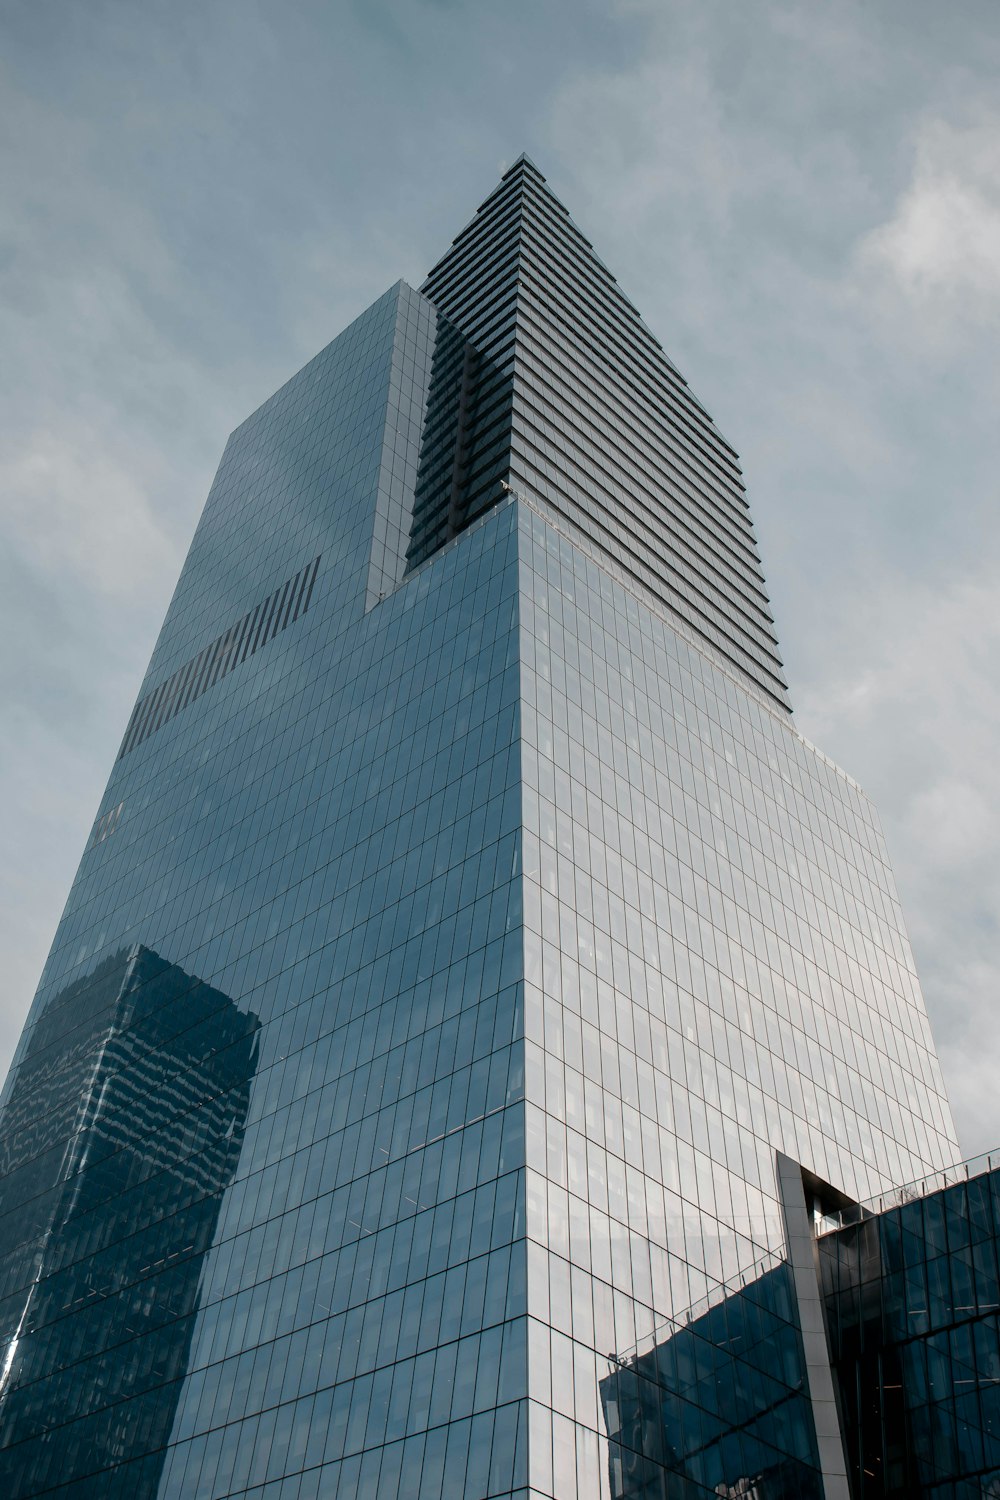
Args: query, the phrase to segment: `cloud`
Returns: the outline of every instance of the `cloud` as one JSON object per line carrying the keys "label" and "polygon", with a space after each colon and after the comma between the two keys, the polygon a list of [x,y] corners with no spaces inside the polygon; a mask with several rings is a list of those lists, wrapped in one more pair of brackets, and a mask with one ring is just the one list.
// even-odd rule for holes
{"label": "cloud", "polygon": [[1000,569],[995,537],[993,553],[961,576],[922,582],[880,568],[877,586],[858,589],[823,677],[817,677],[800,697],[798,719],[806,733],[856,772],[863,765],[863,782],[878,806],[964,1150],[976,1152],[1000,1143],[995,1081],[1000,1075],[1000,1037],[995,1023],[1000,992],[1000,795],[996,752],[1000,739],[1000,611],[996,610]]}
{"label": "cloud", "polygon": [[9,542],[41,573],[50,577],[59,573],[86,580],[87,586],[106,596],[133,596],[152,582],[158,582],[177,562],[176,548],[169,541],[136,472],[135,455],[131,463],[117,459],[100,433],[87,425],[68,431],[65,423],[59,427],[39,427],[25,433],[10,462],[0,467],[0,484],[4,487]]}
{"label": "cloud", "polygon": [[0,1072],[10,1053],[39,972],[186,546],[224,429],[210,377],[184,346],[185,320],[171,311],[192,298],[165,235],[125,180],[98,167],[106,156],[92,124],[68,100],[45,101],[10,74],[4,78],[4,122],[21,149],[9,154],[0,258],[0,340],[6,353],[0,373],[0,486],[5,544],[0,555],[0,595],[6,650],[0,656],[0,770],[5,790],[5,860],[0,871],[0,940],[5,956],[6,1002],[0,1009]]}
{"label": "cloud", "polygon": [[1000,529],[995,321],[978,340],[969,334],[996,303],[996,0],[967,0],[964,26],[933,0],[803,7],[801,1],[583,0],[570,29],[556,0],[504,9],[400,4],[391,16],[310,0],[281,14],[256,2],[68,10],[56,29],[37,5],[11,9],[3,97],[8,133],[0,421],[11,563],[0,584],[8,653],[0,750],[7,756],[7,885],[0,894],[9,1003],[0,1013],[0,1054],[17,1031],[225,433],[400,274],[419,278],[491,186],[496,162],[528,149],[747,462],[750,497],[802,729],[867,785],[880,806],[942,1051],[970,1150],[999,1136],[995,840],[997,703],[994,588]]}
{"label": "cloud", "polygon": [[1000,116],[992,116],[965,127],[934,118],[923,125],[917,141],[912,179],[900,196],[889,219],[871,231],[860,246],[863,259],[887,272],[907,298],[919,305],[939,300],[962,304],[973,319],[1000,315]]}
{"label": "cloud", "polygon": [[796,7],[773,2],[715,26],[710,5],[638,6],[650,21],[650,46],[627,68],[596,67],[559,91],[552,113],[553,142],[579,182],[566,186],[566,201],[743,458],[799,725],[868,789],[881,815],[964,1149],[975,1151],[1000,1142],[996,1079],[1000,1074],[1000,774],[1000,504],[995,334],[980,328],[1000,289],[1000,123],[973,71],[949,69],[946,42],[937,55],[888,45],[878,21],[848,3],[818,27]]}

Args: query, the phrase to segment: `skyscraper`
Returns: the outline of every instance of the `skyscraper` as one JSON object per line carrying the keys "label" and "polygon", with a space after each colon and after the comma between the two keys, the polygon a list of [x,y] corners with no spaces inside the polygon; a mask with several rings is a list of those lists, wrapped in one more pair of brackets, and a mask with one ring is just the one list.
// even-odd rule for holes
{"label": "skyscraper", "polygon": [[[876,816],[861,790],[795,730],[736,456],[533,164],[522,156],[417,290],[397,283],[231,435],[128,726],[15,1058],[0,1114],[1,1476],[11,1497],[301,1500],[847,1494],[812,1302],[801,1273],[806,1181],[824,1204],[864,1198],[952,1163],[958,1150]],[[698,1360],[728,1347],[738,1373],[726,1408]],[[704,1467],[726,1422],[740,1430],[722,1482]]]}

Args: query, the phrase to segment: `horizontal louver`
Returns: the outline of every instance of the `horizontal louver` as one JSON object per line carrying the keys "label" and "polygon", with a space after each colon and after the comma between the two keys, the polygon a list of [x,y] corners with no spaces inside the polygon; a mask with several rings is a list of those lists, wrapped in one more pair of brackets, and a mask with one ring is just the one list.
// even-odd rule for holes
{"label": "horizontal louver", "polygon": [[138,702],[130,721],[119,754],[119,759],[137,746],[307,611],[321,560],[318,556],[228,629]]}

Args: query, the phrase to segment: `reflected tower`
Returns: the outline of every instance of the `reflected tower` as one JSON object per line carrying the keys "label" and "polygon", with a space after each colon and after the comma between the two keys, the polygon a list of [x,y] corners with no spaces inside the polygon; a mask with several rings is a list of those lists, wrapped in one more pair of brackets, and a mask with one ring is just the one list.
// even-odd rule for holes
{"label": "reflected tower", "polygon": [[[432,1500],[701,1495],[715,1450],[704,1351],[727,1348],[745,1373],[741,1341],[757,1335],[776,1358],[743,1404],[748,1445],[725,1470],[732,1494],[806,1480],[830,1500],[847,1492],[825,1425],[808,1324],[787,1292],[793,1231],[775,1153],[852,1200],[925,1175],[959,1154],[876,815],[860,788],[796,731],[736,455],[533,164],[519,159],[417,290],[397,283],[231,435],[131,717],[11,1072],[0,1135],[19,1139],[36,1058],[76,1005],[82,1041],[53,1067],[52,1120],[37,1151],[6,1148],[0,1212],[40,1203],[25,1245],[3,1242],[20,1301],[8,1303],[8,1351],[46,1255],[45,1225],[62,1214],[73,1113],[124,951],[201,981],[233,1039],[183,1063],[164,1031],[128,1087],[181,1113],[229,1050],[243,1082],[219,1083],[202,1198],[215,1204],[194,1239],[180,1217],[153,1260],[128,1235],[144,1175],[176,1135],[160,1104],[131,1119],[146,1143],[101,1190],[121,1225],[99,1250],[115,1317],[130,1318],[125,1279],[137,1255],[151,1306],[169,1295],[179,1243],[208,1244],[169,1359],[144,1324],[135,1334],[137,1368],[166,1368],[141,1465],[118,1434],[74,1449],[68,1419],[37,1429],[39,1492],[77,1500],[126,1476],[139,1500]],[[0,1474],[28,1430],[0,1411]],[[60,1380],[53,1340],[22,1385]],[[96,1407],[101,1374],[82,1365],[73,1396]],[[733,1293],[763,1265],[775,1273],[762,1292]],[[185,1201],[185,1174],[164,1169],[164,1193]],[[84,1296],[90,1273],[72,1271],[68,1291]],[[157,1026],[174,1022],[166,981]]]}
{"label": "reflected tower", "polygon": [[2,1369],[0,1388],[0,1468],[10,1500],[60,1490],[67,1472],[79,1478],[74,1492],[124,1496],[155,1488],[188,1360],[204,1259],[213,1242],[222,1199],[239,1162],[256,1056],[257,1019],[240,1011],[231,1000],[143,947],[111,957],[55,995],[31,1035],[0,1118],[0,1161],[4,1170],[0,1245]]}

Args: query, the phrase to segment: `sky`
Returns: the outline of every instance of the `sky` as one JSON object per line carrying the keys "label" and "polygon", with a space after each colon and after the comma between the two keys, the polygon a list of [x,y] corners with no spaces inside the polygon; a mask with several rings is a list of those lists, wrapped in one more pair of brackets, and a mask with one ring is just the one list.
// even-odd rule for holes
{"label": "sky", "polygon": [[401,275],[416,285],[520,151],[528,151],[741,455],[800,731],[853,774],[879,807],[965,1156],[1000,1145],[1000,363],[1000,9],[995,0],[878,0],[504,0],[38,0],[6,0],[0,14],[0,436],[2,759],[0,1077],[6,1069],[188,543],[229,431]]}

